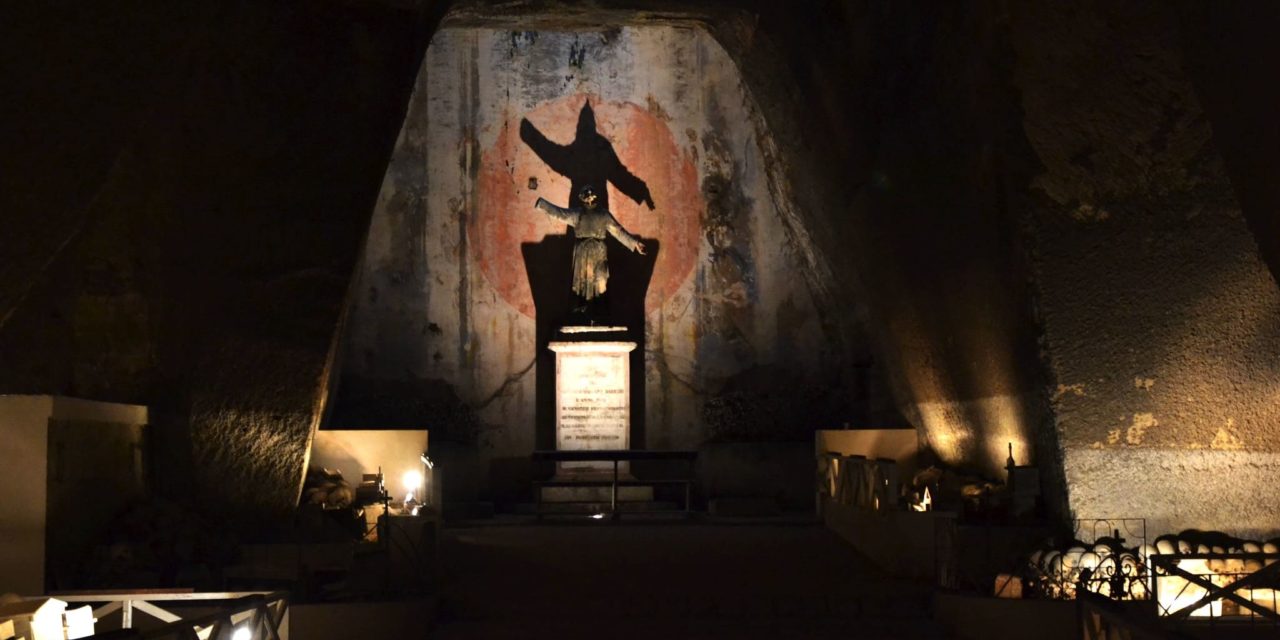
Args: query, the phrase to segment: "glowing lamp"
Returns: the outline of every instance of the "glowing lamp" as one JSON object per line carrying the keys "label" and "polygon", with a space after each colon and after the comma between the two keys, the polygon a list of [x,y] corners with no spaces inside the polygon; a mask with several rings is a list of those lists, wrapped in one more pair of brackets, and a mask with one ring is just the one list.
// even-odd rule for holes
{"label": "glowing lamp", "polygon": [[411,497],[421,486],[423,481],[423,477],[422,473],[416,470],[409,470],[403,474],[402,479],[406,491]]}
{"label": "glowing lamp", "polygon": [[231,640],[252,640],[252,633],[248,627],[241,626],[234,631],[231,637]]}

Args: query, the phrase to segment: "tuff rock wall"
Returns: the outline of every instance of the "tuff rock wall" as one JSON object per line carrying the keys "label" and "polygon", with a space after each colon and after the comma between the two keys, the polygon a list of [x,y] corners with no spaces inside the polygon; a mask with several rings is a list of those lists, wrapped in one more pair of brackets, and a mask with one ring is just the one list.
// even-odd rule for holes
{"label": "tuff rock wall", "polygon": [[312,431],[321,419],[337,329],[370,210],[399,124],[425,36],[427,16],[392,8],[333,4],[190,3],[182,6],[141,1],[96,5],[73,3],[10,4],[3,8],[6,112],[0,173],[3,229],[0,236],[0,391],[60,394],[150,406],[158,493],[198,505],[197,509],[253,520],[277,517],[295,505]]}
{"label": "tuff rock wall", "polygon": [[1194,52],[1176,6],[1158,3],[1061,5],[1034,3],[1012,7],[1015,78],[1021,93],[1025,132],[1041,167],[1031,181],[1028,211],[1046,359],[1055,382],[1052,397],[1072,511],[1079,517],[1145,517],[1155,533],[1191,528],[1225,530],[1244,535],[1270,535],[1280,528],[1280,496],[1265,488],[1280,469],[1280,365],[1280,292],[1258,246],[1272,237],[1254,237],[1224,166],[1224,155],[1193,83]]}
{"label": "tuff rock wall", "polygon": [[[450,9],[472,28],[601,32],[601,25],[699,26],[725,51],[758,113],[754,151],[730,145],[724,176],[764,175],[775,218],[810,238],[790,245],[807,278],[810,304],[796,306],[838,347],[850,396],[871,407],[873,368],[883,369],[898,407],[946,462],[996,475],[1007,441],[1018,459],[1040,463],[1058,515],[1145,515],[1159,527],[1270,528],[1279,509],[1265,489],[1274,469],[1275,295],[1277,207],[1273,62],[1280,17],[1254,3],[851,2],[795,3],[479,3],[320,2],[296,7],[250,3],[168,4],[139,0],[108,5],[9,4],[3,23],[23,26],[4,37],[7,105],[1,162],[0,391],[75,395],[148,404],[165,440],[166,484],[174,493],[217,497],[225,508],[278,512],[294,500],[310,432],[321,417],[343,305],[369,231],[378,196],[435,18]],[[431,385],[432,409],[489,432],[471,405],[482,384]],[[703,307],[750,330],[742,344],[760,348],[777,322],[725,303]],[[738,189],[705,190],[707,151],[699,149],[697,192],[707,206]],[[361,375],[390,375],[349,349],[345,365]],[[767,222],[757,180],[741,191]],[[663,100],[663,113],[704,122]],[[441,355],[458,372],[465,353]],[[676,148],[688,149],[684,131],[672,128]],[[623,100],[653,112],[643,94]],[[758,152],[756,169],[737,166]],[[404,330],[395,318],[385,336]]]}
{"label": "tuff rock wall", "polygon": [[1040,464],[1051,511],[1061,517],[1146,516],[1154,533],[1196,526],[1253,535],[1276,531],[1277,499],[1264,488],[1274,469],[1274,413],[1277,291],[1274,276],[1274,182],[1267,175],[1277,158],[1265,142],[1276,138],[1262,70],[1278,57],[1266,34],[1276,23],[1274,11],[1200,3],[971,3],[954,6],[907,2],[830,4],[818,20],[799,24],[767,9],[748,38],[722,28],[771,123],[805,141],[805,150],[782,149],[803,210],[824,212],[810,223],[825,255],[863,301],[874,346],[892,374],[901,408],[944,462],[997,476],[1005,442],[1014,442],[1015,458]]}
{"label": "tuff rock wall", "polygon": [[885,364],[900,408],[943,464],[1000,479],[1010,443],[1017,462],[1041,464],[1052,513],[1065,514],[1064,487],[1058,472],[1059,450],[1048,405],[1047,378],[1040,358],[1032,279],[1020,223],[1019,189],[1035,167],[1023,134],[1017,92],[1012,83],[1009,23],[1002,3],[830,3],[805,20],[794,20],[792,6],[761,5],[759,20],[741,28],[721,27],[715,33],[735,55],[779,143],[771,160],[784,172],[800,213],[834,278],[833,299],[863,302],[845,307],[845,317],[865,317],[874,352]]}
{"label": "tuff rock wall", "polygon": [[[563,206],[570,202],[572,180],[592,167],[573,167],[575,161],[606,162],[585,140],[612,148],[627,173],[607,185],[607,204],[623,226],[646,240],[657,256],[648,283],[625,277],[627,255],[615,246],[609,297],[635,296],[644,304],[635,333],[643,338],[635,384],[644,385],[633,421],[633,446],[692,449],[709,440],[804,440],[812,430],[876,412],[893,414],[886,388],[868,373],[868,346],[841,334],[830,314],[842,313],[841,304],[814,293],[831,286],[806,267],[803,255],[814,251],[807,230],[778,211],[758,136],[769,135],[727,52],[700,27],[630,25],[571,31],[450,27],[436,32],[426,55],[374,214],[343,348],[343,367],[336,425],[421,424],[433,429],[433,441],[450,440],[475,446],[483,467],[518,467],[534,449],[555,447],[538,424],[539,385],[554,388],[553,367],[537,323],[559,321],[545,303],[534,304],[545,271],[568,271],[566,228],[531,206],[539,196]],[[567,148],[568,158],[543,157],[530,132]],[[547,238],[562,241],[564,251],[551,255],[530,252]],[[492,478],[523,496],[528,477]],[[569,298],[563,282],[555,282],[545,296]]]}

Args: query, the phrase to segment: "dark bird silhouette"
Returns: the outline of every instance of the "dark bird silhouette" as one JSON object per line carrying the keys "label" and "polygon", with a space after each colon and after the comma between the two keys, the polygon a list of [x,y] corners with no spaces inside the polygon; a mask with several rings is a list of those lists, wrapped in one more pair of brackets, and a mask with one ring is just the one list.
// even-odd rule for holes
{"label": "dark bird silhouette", "polygon": [[655,206],[646,183],[628,170],[620,161],[610,142],[597,131],[594,112],[588,100],[580,111],[574,140],[565,146],[551,141],[526,119],[522,119],[520,127],[520,137],[549,167],[572,181],[565,202],[574,202],[574,196],[585,186],[594,184],[597,188],[600,208],[610,211],[606,182],[612,183],[619,191],[639,204],[646,204],[651,211]]}

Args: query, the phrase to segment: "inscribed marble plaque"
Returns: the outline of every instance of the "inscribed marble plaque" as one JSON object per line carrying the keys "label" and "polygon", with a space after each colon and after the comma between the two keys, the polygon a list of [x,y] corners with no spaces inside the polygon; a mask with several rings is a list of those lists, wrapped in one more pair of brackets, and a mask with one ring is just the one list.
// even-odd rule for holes
{"label": "inscribed marble plaque", "polygon": [[[556,443],[559,450],[601,450],[629,448],[630,418],[630,353],[637,345],[633,342],[614,342],[565,341],[550,343],[549,348],[556,353]],[[612,463],[584,463],[562,463],[561,470],[587,471],[612,469]]]}

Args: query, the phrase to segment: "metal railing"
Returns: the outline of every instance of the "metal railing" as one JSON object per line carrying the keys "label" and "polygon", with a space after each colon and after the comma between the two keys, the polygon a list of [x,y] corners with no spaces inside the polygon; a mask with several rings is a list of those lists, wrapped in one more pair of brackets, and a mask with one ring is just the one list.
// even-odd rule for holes
{"label": "metal railing", "polygon": [[[272,592],[210,592],[194,593],[172,592],[111,592],[60,594],[54,597],[70,603],[106,603],[94,608],[94,617],[100,620],[116,612],[120,612],[120,629],[96,633],[92,638],[107,640],[141,639],[150,640],[288,640],[280,631],[287,613],[289,598],[287,591]],[[218,606],[218,611],[187,619],[156,604],[161,601],[172,607],[178,604],[189,606],[197,605]],[[157,627],[137,628],[135,617],[139,612],[164,623]]]}
{"label": "metal railing", "polygon": [[1186,554],[1154,554],[1149,558],[1155,570],[1154,590],[1160,616],[1175,624],[1194,622],[1227,622],[1280,627],[1280,554],[1254,553],[1190,553]]}
{"label": "metal railing", "polygon": [[1075,520],[1072,541],[1066,545],[1042,548],[1030,556],[1010,573],[1021,577],[1024,597],[1064,600],[1076,599],[1078,593],[1087,592],[1114,600],[1150,600],[1151,571],[1143,549],[1148,549],[1145,518],[1103,518]]}

